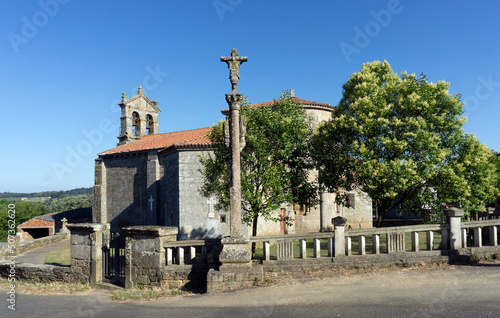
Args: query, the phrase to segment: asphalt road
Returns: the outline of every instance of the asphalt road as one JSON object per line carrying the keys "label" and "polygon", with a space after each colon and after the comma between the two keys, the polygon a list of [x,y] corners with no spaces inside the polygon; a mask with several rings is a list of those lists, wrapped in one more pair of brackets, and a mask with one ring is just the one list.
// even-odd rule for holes
{"label": "asphalt road", "polygon": [[171,297],[149,302],[131,302],[119,303],[108,300],[105,293],[98,291],[92,291],[74,295],[44,295],[16,294],[16,311],[8,309],[7,295],[5,290],[0,291],[4,296],[0,304],[0,317],[104,317],[109,318],[138,317],[142,318],[161,317],[254,317],[385,317],[500,317],[500,264],[492,264],[481,266],[453,266],[445,269],[419,270],[410,269],[398,271],[361,273],[349,276],[341,276],[322,278],[305,281],[294,281],[285,285],[261,287],[222,293]]}

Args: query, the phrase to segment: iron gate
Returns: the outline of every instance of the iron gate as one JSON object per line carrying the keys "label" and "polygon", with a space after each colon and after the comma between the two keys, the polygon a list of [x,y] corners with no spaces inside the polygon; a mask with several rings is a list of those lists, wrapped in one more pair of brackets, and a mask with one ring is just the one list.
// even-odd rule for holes
{"label": "iron gate", "polygon": [[125,237],[116,231],[115,233],[103,233],[103,244],[102,248],[103,268],[103,281],[115,284],[124,285],[125,279]]}

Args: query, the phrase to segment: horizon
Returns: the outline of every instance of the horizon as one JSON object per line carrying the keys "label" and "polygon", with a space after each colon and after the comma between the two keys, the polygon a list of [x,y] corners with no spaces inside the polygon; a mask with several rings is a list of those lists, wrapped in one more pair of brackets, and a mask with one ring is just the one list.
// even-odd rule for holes
{"label": "horizon", "polygon": [[395,73],[425,74],[430,82],[444,80],[450,84],[450,94],[461,94],[467,121],[464,128],[492,150],[500,152],[500,139],[493,132],[500,117],[500,67],[497,56],[500,48],[496,32],[500,27],[499,2],[433,1],[390,0],[381,2],[362,1],[350,2],[257,1],[227,0],[181,2],[165,1],[100,1],[41,0],[29,2],[9,2],[0,4],[0,47],[3,54],[0,83],[5,91],[2,108],[6,114],[5,154],[2,159],[0,192],[31,193],[93,187],[94,181],[94,164],[97,154],[117,146],[120,123],[120,103],[122,91],[129,98],[136,94],[139,84],[148,98],[159,101],[159,134],[211,126],[223,118],[220,111],[227,108],[225,96],[231,90],[227,66],[219,60],[236,48],[239,55],[248,57],[248,62],[242,64],[238,89],[253,104],[277,99],[283,90],[293,89],[297,98],[336,105],[342,96],[342,85],[367,62],[387,60]]}

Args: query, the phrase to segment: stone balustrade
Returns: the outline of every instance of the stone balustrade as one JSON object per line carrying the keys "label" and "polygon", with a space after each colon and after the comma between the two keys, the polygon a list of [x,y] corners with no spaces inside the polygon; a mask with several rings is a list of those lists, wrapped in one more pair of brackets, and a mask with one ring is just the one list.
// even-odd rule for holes
{"label": "stone balustrade", "polygon": [[[166,256],[166,265],[182,265],[196,263],[217,263],[219,256],[221,240],[219,239],[206,239],[204,240],[189,240],[169,242],[165,244]],[[187,253],[188,258],[185,257]]]}

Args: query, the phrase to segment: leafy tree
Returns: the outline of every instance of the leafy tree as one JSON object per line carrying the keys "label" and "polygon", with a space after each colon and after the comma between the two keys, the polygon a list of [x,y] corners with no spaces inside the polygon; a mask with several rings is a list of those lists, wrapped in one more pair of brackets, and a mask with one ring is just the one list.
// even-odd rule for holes
{"label": "leafy tree", "polygon": [[58,212],[76,209],[81,208],[85,208],[92,207],[93,201],[93,195],[78,195],[74,196],[64,197],[60,199],[54,199],[49,202],[48,207],[49,212]]}
{"label": "leafy tree", "polygon": [[[242,221],[252,226],[252,235],[257,235],[258,217],[261,216],[268,220],[276,221],[280,220],[276,210],[284,203],[315,204],[317,199],[316,186],[308,180],[308,169],[310,165],[308,143],[312,132],[310,123],[301,104],[292,99],[289,92],[285,92],[270,106],[252,107],[246,103],[241,109],[241,113],[247,124],[246,145],[241,154]],[[204,183],[200,192],[206,197],[214,196],[218,198],[217,209],[229,210],[230,166],[230,152],[225,148],[224,141],[222,122],[214,126],[209,134],[214,150],[214,154],[200,158],[203,168]]]}
{"label": "leafy tree", "polygon": [[[36,216],[42,215],[47,213],[47,208],[43,204],[31,202],[23,201],[18,202],[14,204],[5,199],[0,199],[0,241],[6,241],[8,236],[8,223],[9,217],[8,210],[15,210],[15,220],[16,232],[17,230],[17,226]],[[14,209],[9,208],[9,204],[15,205]]]}
{"label": "leafy tree", "polygon": [[[378,210],[380,224],[388,211],[397,207],[412,209],[420,214],[436,213],[439,209],[439,202],[460,202],[468,207],[480,210],[485,201],[494,191],[490,178],[485,178],[491,170],[489,151],[472,136],[464,133],[462,127],[466,120],[461,116],[463,104],[459,95],[449,95],[449,84],[444,82],[430,83],[423,74],[419,77],[405,72],[398,75],[393,72],[388,62],[364,63],[360,72],[354,74],[343,86],[343,97],[335,109],[331,120],[321,125],[312,139],[313,155],[318,167],[320,183],[332,192],[341,189],[348,191],[358,187],[370,196]],[[338,203],[345,203],[346,197],[340,194],[337,198]]]}

